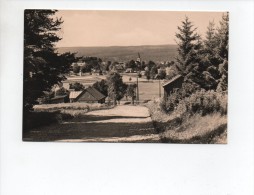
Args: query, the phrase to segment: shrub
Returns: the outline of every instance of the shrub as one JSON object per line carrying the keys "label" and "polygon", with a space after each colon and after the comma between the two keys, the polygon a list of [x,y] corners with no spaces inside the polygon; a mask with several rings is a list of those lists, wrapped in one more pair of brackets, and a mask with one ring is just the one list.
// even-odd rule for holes
{"label": "shrub", "polygon": [[49,125],[53,123],[62,122],[62,120],[64,120],[72,118],[72,116],[68,114],[63,114],[59,112],[61,111],[56,111],[52,112],[25,112],[23,117],[23,131],[26,132],[31,129],[43,126]]}
{"label": "shrub", "polygon": [[199,90],[198,86],[194,84],[190,83],[183,83],[182,88],[176,91],[175,91],[169,96],[167,100],[163,100],[160,105],[162,110],[163,109],[166,112],[174,111],[176,107],[177,107],[181,100],[182,100],[187,97],[188,97],[193,93],[198,90]]}
{"label": "shrub", "polygon": [[227,114],[227,95],[213,91],[208,91],[202,90],[194,93],[191,96],[184,99],[181,102],[178,106],[184,107],[184,105],[186,109],[185,111],[191,114],[198,113],[202,115],[202,116],[213,113],[218,112],[222,114],[222,115]]}
{"label": "shrub", "polygon": [[160,108],[166,112],[173,112],[171,111],[177,112],[180,114],[186,113],[191,114],[198,113],[202,115],[203,116],[211,113],[218,112],[222,114],[222,115],[227,114],[227,95],[226,93],[216,92],[212,90],[210,91],[205,91],[204,89],[200,90],[196,90],[196,89],[192,87],[194,86],[186,85],[181,89],[171,94],[169,98],[168,98],[166,102],[165,100],[160,103]]}
{"label": "shrub", "polygon": [[75,83],[71,83],[70,85],[70,89],[74,89],[76,91],[82,91],[86,88],[85,87],[83,84],[76,82]]}

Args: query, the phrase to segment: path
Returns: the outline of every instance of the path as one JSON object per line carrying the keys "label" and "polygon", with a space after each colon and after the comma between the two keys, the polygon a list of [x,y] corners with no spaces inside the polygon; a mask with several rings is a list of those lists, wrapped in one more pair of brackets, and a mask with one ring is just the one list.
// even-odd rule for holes
{"label": "path", "polygon": [[45,127],[34,129],[31,132],[26,140],[37,141],[50,141],[85,142],[158,142],[159,137],[156,133],[154,128],[152,122],[149,112],[147,108],[142,106],[135,106],[123,105],[107,110],[102,110],[92,111],[85,114],[80,117],[72,119],[73,120],[66,121],[61,124],[55,124]]}

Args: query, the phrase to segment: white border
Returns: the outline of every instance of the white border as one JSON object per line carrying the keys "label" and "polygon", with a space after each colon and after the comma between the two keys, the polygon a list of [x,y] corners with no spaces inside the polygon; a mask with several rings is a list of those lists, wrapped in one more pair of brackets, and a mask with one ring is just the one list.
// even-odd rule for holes
{"label": "white border", "polygon": [[[22,0],[0,0],[0,27],[1,31],[0,42],[0,84],[1,88],[0,103],[0,122],[1,135],[0,145],[1,165],[0,195],[22,194],[27,195],[54,194],[118,194],[125,195],[136,194],[156,194],[165,195],[172,194],[201,195],[210,194],[218,195],[235,194],[247,195],[254,194],[253,183],[253,151],[253,102],[254,98],[253,87],[253,43],[254,5],[253,1],[243,0],[226,1],[203,0],[139,1],[134,0],[126,1],[93,1],[63,0],[59,1],[47,0],[42,1]],[[230,30],[229,111],[229,133],[227,145],[187,145],[165,144],[136,144],[68,143],[29,143],[21,141],[22,98],[23,44],[23,12],[24,8],[87,9],[106,10],[143,10],[230,11]]]}

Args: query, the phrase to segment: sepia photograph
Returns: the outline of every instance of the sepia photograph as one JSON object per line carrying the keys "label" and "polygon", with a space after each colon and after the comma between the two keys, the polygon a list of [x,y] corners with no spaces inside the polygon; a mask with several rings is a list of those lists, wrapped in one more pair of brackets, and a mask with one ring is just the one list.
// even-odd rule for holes
{"label": "sepia photograph", "polygon": [[140,143],[217,144],[227,144],[228,83],[229,17],[229,12],[150,11],[68,10],[26,9],[24,13],[23,103],[23,141],[36,142],[95,142]]}

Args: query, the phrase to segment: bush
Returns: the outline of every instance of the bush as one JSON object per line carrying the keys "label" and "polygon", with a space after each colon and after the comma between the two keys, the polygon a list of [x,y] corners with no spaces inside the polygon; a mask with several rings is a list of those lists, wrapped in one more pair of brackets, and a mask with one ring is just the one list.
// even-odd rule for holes
{"label": "bush", "polygon": [[83,84],[76,82],[75,83],[71,83],[70,85],[70,89],[74,89],[74,91],[82,91],[86,88],[85,87]]}
{"label": "bush", "polygon": [[173,112],[171,111],[177,112],[180,114],[186,113],[191,114],[198,113],[202,115],[203,116],[211,113],[218,112],[222,114],[222,115],[227,114],[227,95],[226,93],[216,92],[212,90],[210,91],[201,90],[197,90],[189,85],[184,85],[186,86],[181,89],[171,94],[167,101],[162,101],[160,105],[161,109],[165,111],[166,112]]}
{"label": "bush", "polygon": [[194,93],[189,97],[186,98],[181,101],[178,106],[178,109],[183,109],[185,106],[185,111],[191,114],[199,113],[203,116],[209,114],[218,112],[223,115],[228,113],[227,112],[227,95],[213,91],[208,91],[202,90],[195,93]]}
{"label": "bush", "polygon": [[68,114],[59,113],[61,112],[59,111],[55,111],[53,112],[25,112],[23,118],[23,131],[26,132],[31,129],[43,126],[45,126],[49,125],[53,123],[62,122],[62,120],[64,120],[72,118],[72,116]]}
{"label": "bush", "polygon": [[182,88],[172,93],[171,94],[166,101],[164,100],[162,101],[160,105],[162,110],[164,110],[166,112],[174,111],[176,107],[177,107],[181,100],[182,100],[187,97],[188,97],[193,93],[200,89],[197,86],[197,85],[190,83],[183,83]]}
{"label": "bush", "polygon": [[202,116],[213,113],[218,112],[222,114],[227,114],[227,95],[224,95],[220,93],[213,91],[208,91],[202,90],[193,94],[188,98],[187,98],[183,100],[187,103],[186,104],[187,111],[191,113],[191,114],[196,113],[198,113],[202,115]]}

